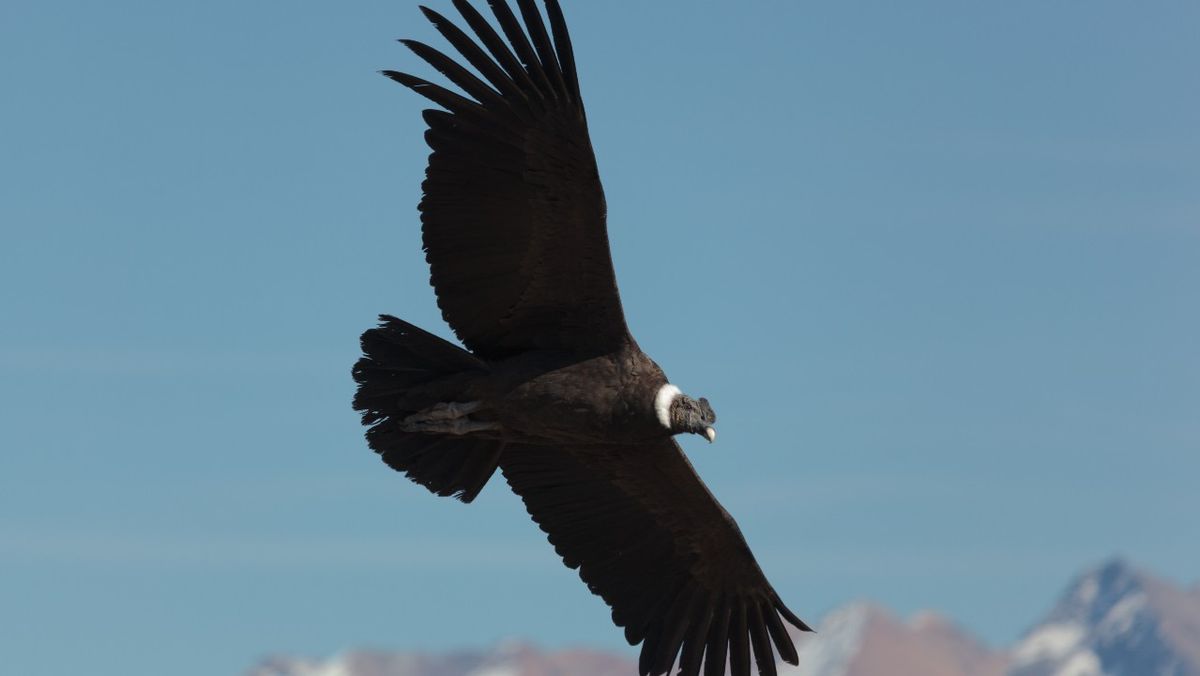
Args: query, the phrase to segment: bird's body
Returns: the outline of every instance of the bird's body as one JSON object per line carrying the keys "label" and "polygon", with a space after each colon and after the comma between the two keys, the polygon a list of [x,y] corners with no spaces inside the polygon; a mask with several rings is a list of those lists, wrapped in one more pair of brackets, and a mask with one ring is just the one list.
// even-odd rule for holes
{"label": "bird's body", "polygon": [[535,352],[501,362],[495,370],[503,383],[513,385],[497,401],[498,420],[502,426],[530,443],[542,445],[566,442],[601,444],[634,443],[665,439],[671,435],[659,422],[654,413],[654,398],[660,388],[667,384],[665,375],[655,363],[634,347],[629,346],[621,351],[580,360],[569,353]]}
{"label": "bird's body", "polygon": [[[662,369],[635,346],[627,345],[614,353],[585,357],[562,350],[533,350],[495,362],[480,362],[478,368],[452,374],[442,380],[427,383],[409,407],[416,413],[425,405],[454,400],[477,403],[478,408],[458,419],[496,426],[474,432],[475,436],[513,443],[552,445],[565,443],[616,444],[664,440],[672,434],[659,420],[654,406],[657,393],[668,384]],[[443,397],[436,402],[427,401],[430,394],[437,392]]]}
{"label": "bird's body", "polygon": [[604,198],[588,134],[569,36],[557,0],[545,0],[550,32],[532,0],[517,0],[525,28],[503,0],[488,0],[504,38],[465,0],[452,0],[480,43],[432,10],[421,9],[483,79],[422,42],[403,41],[472,98],[402,73],[384,73],[446,109],[424,111],[431,154],[420,208],[426,254],[441,311],[466,349],[390,316],[362,336],[364,356],[355,366],[355,408],[361,410],[369,444],[388,464],[435,493],[472,501],[498,468],[567,564],[613,608],[613,619],[632,644],[642,643],[641,674],[665,674],[677,660],[681,675],[725,674],[726,659],[734,676],[749,676],[751,648],[760,674],[775,674],[773,647],[793,665],[798,657],[782,621],[808,631],[769,585],[734,522],[697,476],[672,436],[687,432],[714,439],[715,414],[706,400],[685,396],[638,346],[625,324],[608,247]]}

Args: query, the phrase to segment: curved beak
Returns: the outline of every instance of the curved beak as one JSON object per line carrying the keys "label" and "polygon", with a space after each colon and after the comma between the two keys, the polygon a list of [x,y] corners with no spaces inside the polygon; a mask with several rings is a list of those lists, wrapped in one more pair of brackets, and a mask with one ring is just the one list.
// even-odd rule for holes
{"label": "curved beak", "polygon": [[703,434],[709,443],[713,443],[716,437],[716,432],[714,428],[710,427],[706,427]]}

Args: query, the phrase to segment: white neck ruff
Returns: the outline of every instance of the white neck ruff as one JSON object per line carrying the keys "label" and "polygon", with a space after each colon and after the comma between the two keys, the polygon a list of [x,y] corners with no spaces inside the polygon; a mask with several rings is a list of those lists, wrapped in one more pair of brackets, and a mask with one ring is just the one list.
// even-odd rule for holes
{"label": "white neck ruff", "polygon": [[655,397],[654,407],[657,418],[664,428],[671,429],[670,410],[672,404],[676,398],[682,394],[680,389],[674,385],[669,383],[661,386]]}

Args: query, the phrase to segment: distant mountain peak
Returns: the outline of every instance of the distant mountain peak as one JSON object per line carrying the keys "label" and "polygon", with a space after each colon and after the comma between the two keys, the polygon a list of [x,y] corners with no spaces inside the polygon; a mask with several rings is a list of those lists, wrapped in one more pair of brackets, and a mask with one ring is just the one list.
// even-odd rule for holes
{"label": "distant mountain peak", "polygon": [[1118,557],[1105,562],[1083,573],[1073,581],[1043,622],[1034,627],[1014,649],[1011,676],[1200,676],[1200,598],[1191,597],[1178,587],[1141,571]]}
{"label": "distant mountain peak", "polygon": [[829,613],[818,626],[814,637],[797,637],[799,660],[799,666],[782,665],[778,676],[845,676],[849,663],[860,650],[866,625],[871,617],[885,611],[875,605],[864,602],[854,602]]}
{"label": "distant mountain peak", "polygon": [[799,637],[800,666],[779,665],[779,676],[965,676],[1001,676],[1006,660],[1004,656],[985,647],[942,615],[929,611],[922,611],[904,621],[885,608],[869,602],[854,602],[832,612],[819,624],[816,634]]}
{"label": "distant mountain peak", "polygon": [[1113,558],[1086,571],[1074,579],[1053,609],[1046,618],[1045,622],[1079,622],[1090,625],[1100,622],[1113,606],[1122,600],[1143,590],[1148,577],[1121,558]]}

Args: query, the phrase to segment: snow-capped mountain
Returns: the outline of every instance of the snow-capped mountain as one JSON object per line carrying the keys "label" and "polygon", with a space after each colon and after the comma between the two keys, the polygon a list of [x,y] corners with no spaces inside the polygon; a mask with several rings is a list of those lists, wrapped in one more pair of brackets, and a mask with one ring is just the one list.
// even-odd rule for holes
{"label": "snow-capped mountain", "polygon": [[1120,560],[1113,560],[1078,577],[1043,621],[1032,629],[1013,649],[1010,676],[1200,676],[1200,588],[1194,587],[1187,591],[1135,569]]}
{"label": "snow-capped mountain", "polygon": [[[826,615],[814,634],[793,634],[800,654],[800,666],[779,665],[779,676],[1200,676],[1200,584],[1186,590],[1138,570],[1118,559],[1077,576],[1051,611],[1010,650],[989,649],[939,614],[926,611],[904,621],[883,608],[865,603],[852,603]],[[271,658],[248,672],[246,676],[629,676],[638,672],[632,657],[585,650],[543,651],[523,642],[506,642],[489,651],[439,654],[369,652],[350,652],[324,660]]]}

